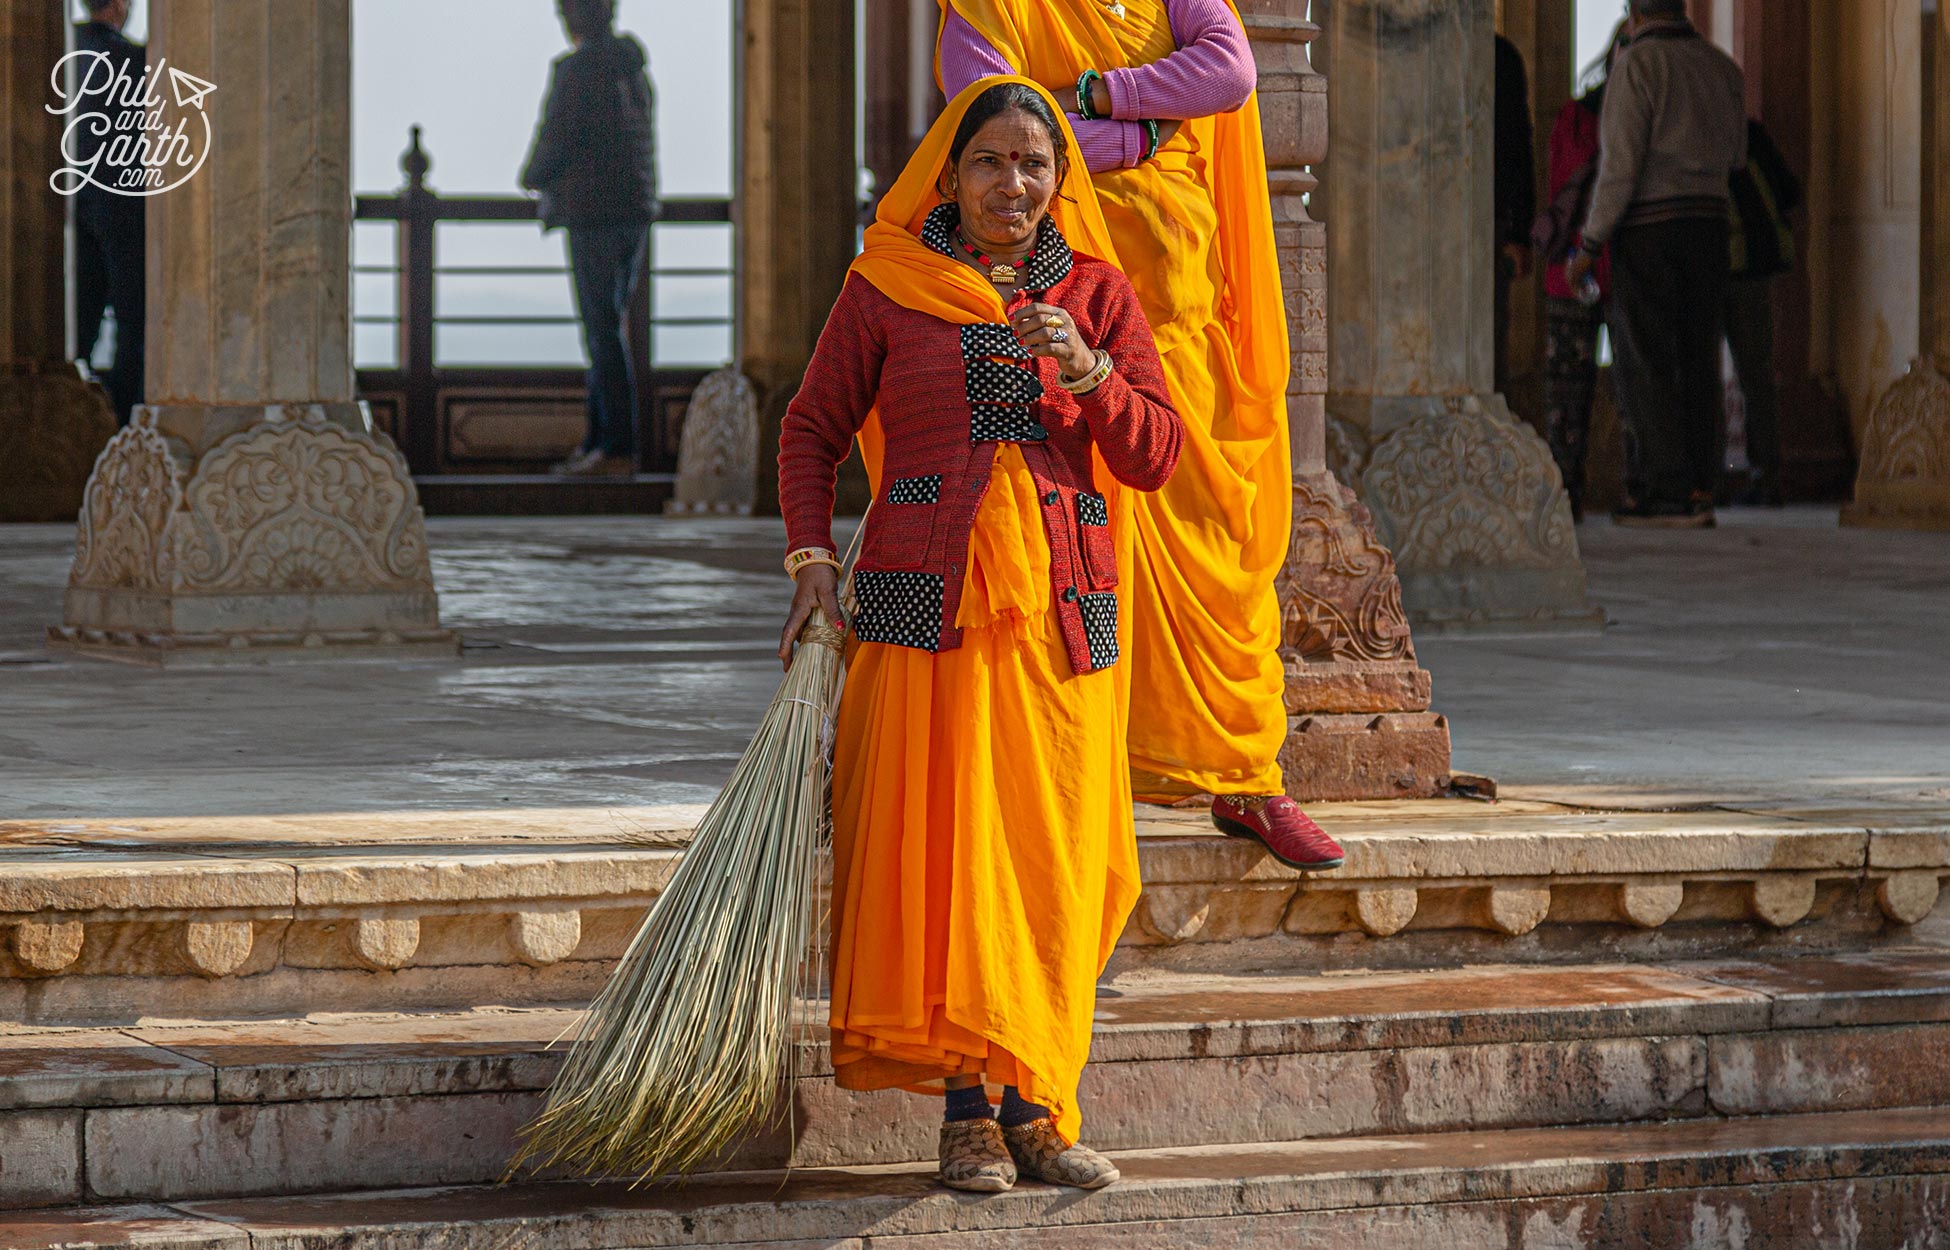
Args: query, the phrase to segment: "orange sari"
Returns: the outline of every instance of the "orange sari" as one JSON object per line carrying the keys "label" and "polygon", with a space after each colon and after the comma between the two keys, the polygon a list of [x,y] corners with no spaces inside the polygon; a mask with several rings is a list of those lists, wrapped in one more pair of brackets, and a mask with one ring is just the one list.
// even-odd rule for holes
{"label": "orange sari", "polygon": [[[1285,396],[1290,359],[1256,96],[1235,113],[1188,120],[1152,160],[1092,178],[1120,265],[1130,279],[1152,325],[1186,440],[1179,467],[1164,490],[1135,498],[1135,575],[1129,585],[1134,639],[1129,654],[1137,715],[1129,729],[1132,779],[1141,797],[1176,798],[1192,791],[1253,794],[1280,793],[1282,780],[1276,757],[1286,735],[1280,613],[1273,582],[1291,543],[1291,479]],[[1114,19],[1099,0],[942,0],[1026,77],[1066,99],[1082,72],[1147,64],[1176,48],[1162,0],[1124,0],[1125,17]]]}
{"label": "orange sari", "polygon": [[[1074,1142],[1081,1124],[1075,1092],[1090,1047],[1095,985],[1140,891],[1124,738],[1129,686],[1126,665],[1074,675],[1049,600],[1050,549],[1031,474],[1018,448],[1003,445],[971,535],[957,649],[936,653],[880,643],[856,643],[851,651],[835,743],[831,1036],[836,1082],[844,1088],[937,1091],[943,1077],[974,1073],[1051,1108],[1059,1133]],[[881,205],[853,271],[896,302],[959,324],[1004,321],[1004,306],[992,286],[967,266],[930,250],[918,240],[958,119],[990,78],[959,94]],[[1103,256],[1107,232],[1087,179],[1076,175],[1051,212],[1075,252]],[[1110,499],[1127,578],[1131,496],[1099,465],[1096,486]],[[870,418],[859,440],[877,496],[883,439],[877,418]]]}

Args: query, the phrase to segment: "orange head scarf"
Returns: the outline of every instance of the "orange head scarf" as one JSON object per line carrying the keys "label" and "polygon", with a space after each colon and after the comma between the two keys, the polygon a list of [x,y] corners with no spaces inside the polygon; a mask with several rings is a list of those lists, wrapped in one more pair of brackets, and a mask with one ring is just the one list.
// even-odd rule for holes
{"label": "orange head scarf", "polygon": [[[957,95],[937,119],[877,209],[875,220],[865,231],[864,249],[849,269],[894,302],[957,325],[1005,322],[1005,306],[993,286],[971,267],[924,244],[919,234],[930,212],[946,200],[938,190],[955,134],[968,108],[986,90],[1002,83],[1018,83],[1034,89],[1049,105],[1066,138],[1071,170],[1049,206],[1049,216],[1073,252],[1115,263],[1115,253],[1090,176],[1083,167],[1080,149],[1065,113],[1046,89],[1025,77],[995,76],[975,81]],[[876,408],[858,435],[863,462],[877,493],[884,438]]]}
{"label": "orange head scarf", "polygon": [[1049,216],[1074,252],[1115,263],[1115,252],[1075,136],[1061,107],[1044,87],[1028,79],[1009,75],[980,79],[959,93],[941,114],[878,207],[874,223],[865,231],[864,250],[849,269],[897,303],[959,325],[1006,320],[1000,295],[974,269],[925,245],[918,236],[930,212],[945,201],[938,188],[955,134],[969,106],[989,88],[1010,82],[1028,86],[1044,98],[1060,125],[1068,145],[1070,172],[1050,205]]}

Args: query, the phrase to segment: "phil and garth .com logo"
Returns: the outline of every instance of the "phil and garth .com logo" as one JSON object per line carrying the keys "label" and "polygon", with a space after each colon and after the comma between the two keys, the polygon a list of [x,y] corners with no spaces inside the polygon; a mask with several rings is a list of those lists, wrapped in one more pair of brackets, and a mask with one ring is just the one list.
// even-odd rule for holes
{"label": "phil and garth .com logo", "polygon": [[[169,65],[166,58],[133,78],[105,52],[83,50],[68,54],[56,65],[50,78],[57,103],[45,106],[50,113],[67,117],[60,149],[65,164],[50,176],[50,185],[58,194],[72,196],[88,185],[113,194],[142,197],[163,193],[188,181],[200,169],[210,149],[211,126],[202,102],[217,86]],[[174,102],[173,111],[159,88],[166,74]]]}

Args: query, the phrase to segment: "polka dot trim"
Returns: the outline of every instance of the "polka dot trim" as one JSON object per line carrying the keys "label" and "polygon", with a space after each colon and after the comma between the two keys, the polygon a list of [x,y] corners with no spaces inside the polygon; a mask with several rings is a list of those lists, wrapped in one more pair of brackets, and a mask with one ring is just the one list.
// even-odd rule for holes
{"label": "polka dot trim", "polygon": [[1120,657],[1117,637],[1118,603],[1115,591],[1081,595],[1079,606],[1089,652],[1092,670],[1107,668],[1115,664]]}
{"label": "polka dot trim", "polygon": [[1106,499],[1101,495],[1085,492],[1077,492],[1076,501],[1078,521],[1081,526],[1107,526],[1109,522]]}
{"label": "polka dot trim", "polygon": [[854,587],[859,606],[852,623],[857,637],[863,641],[893,644],[934,652],[939,649],[944,603],[944,579],[940,574],[855,569]]}
{"label": "polka dot trim", "polygon": [[934,504],[938,502],[943,478],[940,474],[926,476],[897,479],[890,484],[886,497],[888,504]]}
{"label": "polka dot trim", "polygon": [[[1000,323],[976,323],[962,326],[960,332],[963,357],[968,360],[998,358],[1027,361],[1032,358],[1030,352],[1020,343],[1007,325]],[[1041,394],[1040,382],[1036,393]]]}

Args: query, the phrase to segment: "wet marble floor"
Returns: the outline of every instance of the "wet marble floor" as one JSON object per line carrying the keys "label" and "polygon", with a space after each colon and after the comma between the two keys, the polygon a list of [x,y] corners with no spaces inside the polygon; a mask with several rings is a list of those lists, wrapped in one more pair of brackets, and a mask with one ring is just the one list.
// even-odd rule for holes
{"label": "wet marble floor", "polygon": [[[777,681],[776,636],[790,589],[777,569],[782,529],[772,520],[620,518],[439,518],[428,524],[444,619],[466,642],[460,661],[154,671],[48,654],[39,639],[56,619],[73,537],[66,526],[0,526],[0,818],[271,814],[442,808],[623,806],[704,801],[728,773]],[[1661,534],[1589,523],[1579,532],[1593,593],[1612,621],[1598,636],[1419,637],[1418,647],[1454,733],[1456,768],[1497,777],[1508,795],[1627,807],[1719,803],[1798,810],[1869,806],[1950,808],[1950,670],[1942,623],[1950,617],[1950,536],[1838,529],[1831,508],[1726,514],[1717,531]]]}

